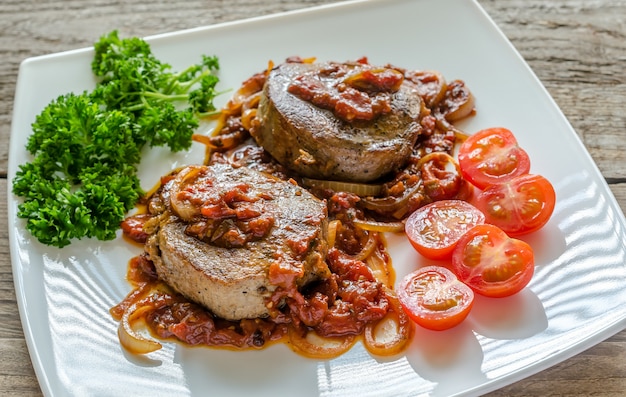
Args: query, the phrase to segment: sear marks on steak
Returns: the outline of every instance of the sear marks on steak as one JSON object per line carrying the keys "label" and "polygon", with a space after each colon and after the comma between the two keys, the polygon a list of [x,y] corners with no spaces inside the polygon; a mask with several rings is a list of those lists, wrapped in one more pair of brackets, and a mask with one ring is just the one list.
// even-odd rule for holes
{"label": "sear marks on steak", "polygon": [[229,320],[264,317],[270,314],[266,302],[281,282],[289,282],[301,287],[314,280],[328,277],[330,273],[325,260],[327,249],[327,208],[325,203],[297,185],[245,167],[236,168],[225,164],[215,164],[210,166],[189,166],[181,170],[161,188],[160,193],[149,203],[149,209],[155,216],[153,225],[145,225],[150,234],[145,246],[160,278],[174,289],[188,298],[205,306],[217,316]]}
{"label": "sear marks on steak", "polygon": [[262,93],[256,117],[250,132],[258,144],[264,148],[282,165],[302,176],[313,178],[358,182],[374,181],[400,168],[405,164],[422,129],[420,122],[424,104],[414,83],[404,79],[402,72],[391,68],[373,67],[364,61],[351,63],[283,63],[270,71]]}

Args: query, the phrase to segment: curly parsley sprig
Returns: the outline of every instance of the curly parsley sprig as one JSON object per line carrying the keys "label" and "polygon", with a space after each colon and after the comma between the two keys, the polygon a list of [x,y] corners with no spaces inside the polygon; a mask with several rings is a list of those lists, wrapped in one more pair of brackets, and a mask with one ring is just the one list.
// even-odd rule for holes
{"label": "curly parsley sprig", "polygon": [[20,165],[13,182],[13,193],[25,199],[18,207],[18,217],[26,219],[30,233],[44,244],[60,247],[70,244],[73,239],[92,237],[102,240],[113,239],[126,213],[132,208],[143,193],[136,173],[143,146],[168,146],[173,152],[189,149],[200,118],[217,112],[212,102],[218,93],[215,88],[219,80],[215,73],[220,69],[217,57],[202,56],[202,62],[177,73],[172,72],[170,65],[162,62],[153,55],[147,42],[139,38],[120,39],[116,30],[95,42],[92,70],[99,80],[94,90],[76,94],[71,93],[60,96],[51,102],[36,118],[25,148],[33,157],[31,162]]}

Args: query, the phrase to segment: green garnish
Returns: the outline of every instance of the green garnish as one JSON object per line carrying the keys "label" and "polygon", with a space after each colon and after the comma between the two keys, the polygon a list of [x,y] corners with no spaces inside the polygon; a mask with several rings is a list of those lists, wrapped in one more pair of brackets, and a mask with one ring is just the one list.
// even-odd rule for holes
{"label": "green garnish", "polygon": [[215,113],[213,100],[217,93],[215,87],[219,80],[215,73],[220,68],[216,57],[203,56],[200,64],[193,65],[179,73],[171,73],[171,66],[156,59],[145,41],[138,38],[119,39],[117,31],[113,31],[96,42],[92,70],[99,80],[94,90],[80,94],[66,93],[50,103],[36,118],[25,149],[35,157],[31,162],[20,165],[13,182],[13,193],[25,199],[19,206],[17,216],[27,220],[26,226],[31,234],[44,244],[60,247],[70,244],[72,240],[87,237],[108,240],[114,239],[121,222],[143,193],[137,175],[137,166],[141,159],[140,153],[144,146],[167,146],[174,152],[189,149],[200,118]]}

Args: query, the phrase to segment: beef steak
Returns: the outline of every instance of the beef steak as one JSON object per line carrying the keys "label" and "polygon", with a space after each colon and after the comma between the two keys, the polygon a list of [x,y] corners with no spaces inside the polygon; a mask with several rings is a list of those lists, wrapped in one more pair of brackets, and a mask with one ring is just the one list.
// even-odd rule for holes
{"label": "beef steak", "polygon": [[394,80],[390,86],[377,75],[397,76],[401,73],[387,68],[377,68],[364,63],[283,63],[271,70],[266,80],[251,133],[257,143],[272,155],[279,163],[302,176],[312,178],[359,182],[367,182],[376,180],[403,166],[409,156],[421,130],[420,119],[424,104],[414,84],[402,78]]}
{"label": "beef steak", "polygon": [[164,186],[158,198],[163,205],[151,206],[163,210],[157,217],[159,221],[146,242],[146,249],[160,278],[178,292],[210,309],[214,314],[228,320],[268,316],[267,299],[278,286],[270,281],[270,270],[288,269],[298,275],[295,281],[299,287],[315,279],[327,277],[329,273],[325,260],[327,248],[327,208],[325,203],[297,185],[245,167],[237,168],[220,163],[209,166],[188,166]]}

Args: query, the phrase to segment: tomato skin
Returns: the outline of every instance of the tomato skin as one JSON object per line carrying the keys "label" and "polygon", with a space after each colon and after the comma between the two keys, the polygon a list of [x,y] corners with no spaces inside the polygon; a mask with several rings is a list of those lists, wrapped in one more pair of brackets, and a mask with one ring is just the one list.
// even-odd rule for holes
{"label": "tomato skin", "polygon": [[530,281],[534,273],[534,254],[532,248],[526,242],[509,237],[504,231],[496,226],[488,224],[482,224],[474,227],[461,237],[452,255],[452,270],[461,281],[473,289],[476,293],[490,297],[504,297],[512,295],[523,289]]}
{"label": "tomato skin", "polygon": [[473,201],[477,208],[485,214],[485,222],[498,226],[511,236],[517,236],[533,232],[543,227],[549,220],[554,210],[556,201],[556,193],[551,183],[544,177],[540,175],[527,174],[516,177],[505,183],[489,186],[484,190],[476,195]]}
{"label": "tomato skin", "polygon": [[449,259],[458,240],[466,231],[478,224],[484,223],[485,219],[484,214],[471,204],[461,200],[441,200],[426,205],[413,212],[407,219],[405,225],[405,232],[411,244],[419,253],[428,258],[436,260]]}
{"label": "tomato skin", "polygon": [[483,189],[490,185],[505,182],[516,176],[529,173],[530,167],[530,160],[527,152],[519,146],[516,138],[510,130],[503,128],[488,128],[480,131],[468,137],[459,148],[458,159],[463,177],[478,188]]}
{"label": "tomato skin", "polygon": [[417,270],[409,274],[402,279],[397,290],[398,298],[406,314],[419,325],[425,328],[438,331],[449,329],[461,323],[467,316],[473,306],[474,294],[471,288],[459,281],[455,275],[448,269],[438,266],[428,266]]}

